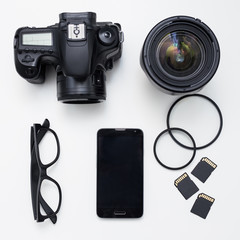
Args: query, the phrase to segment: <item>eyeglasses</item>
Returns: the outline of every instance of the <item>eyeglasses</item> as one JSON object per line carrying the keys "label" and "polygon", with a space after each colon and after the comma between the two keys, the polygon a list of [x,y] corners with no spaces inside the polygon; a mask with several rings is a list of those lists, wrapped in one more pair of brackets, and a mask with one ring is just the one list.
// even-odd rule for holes
{"label": "eyeglasses", "polygon": [[[51,123],[46,119],[42,125],[38,124],[34,124],[31,128],[31,137],[30,141],[31,147],[31,189],[32,203],[34,218],[37,222],[42,222],[48,218],[55,224],[57,221],[57,214],[60,209],[62,198],[62,194],[60,186],[57,181],[47,175],[47,169],[53,165],[59,159],[60,151],[60,147],[59,140],[57,134],[53,130],[49,128]],[[46,133],[50,134],[54,137],[56,141],[57,151],[56,156],[50,163],[46,164],[41,161],[39,147],[41,141],[46,134]],[[42,190],[43,181],[48,181],[56,186],[58,190],[59,198],[57,207],[55,211],[50,207],[43,197],[41,192]],[[41,208],[45,213],[45,214],[41,212]]]}

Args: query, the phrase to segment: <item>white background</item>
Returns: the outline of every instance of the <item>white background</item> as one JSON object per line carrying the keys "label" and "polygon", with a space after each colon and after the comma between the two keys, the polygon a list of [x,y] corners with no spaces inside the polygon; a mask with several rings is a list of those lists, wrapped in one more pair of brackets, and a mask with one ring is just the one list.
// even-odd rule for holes
{"label": "white background", "polygon": [[[1,113],[0,182],[0,239],[108,239],[143,239],[239,239],[239,204],[240,200],[239,187],[239,171],[240,167],[239,154],[240,92],[239,64],[240,54],[239,41],[240,37],[239,24],[240,5],[238,0],[200,1],[187,0],[155,1],[113,1],[107,0],[95,1],[91,0],[46,1],[10,0],[3,3],[1,9],[1,56],[0,60],[1,78],[0,109]],[[175,172],[164,169],[155,160],[152,149],[153,142],[159,132],[166,128],[165,120],[168,109],[177,97],[163,94],[149,82],[139,65],[139,56],[144,39],[151,28],[161,20],[174,15],[187,15],[199,18],[211,28],[218,38],[221,50],[221,61],[217,72],[213,78],[200,93],[208,96],[215,100],[223,112],[224,126],[221,136],[211,147],[198,151],[194,161],[187,169]],[[98,21],[111,21],[121,23],[125,36],[122,58],[114,65],[114,69],[107,73],[107,99],[104,103],[91,105],[65,105],[56,100],[56,76],[53,70],[48,73],[44,85],[33,85],[21,78],[15,70],[13,52],[13,37],[17,28],[24,26],[44,27],[58,22],[58,14],[67,11],[71,12],[96,11]],[[105,127],[129,127],[141,128],[144,132],[144,161],[145,165],[144,200],[144,217],[136,220],[104,220],[97,217],[96,212],[96,136],[97,130]],[[30,192],[30,157],[29,148],[30,126],[34,123],[42,123],[45,118],[49,119],[52,127],[58,134],[61,146],[61,155],[59,161],[48,173],[61,184],[63,195],[62,207],[58,215],[58,221],[55,226],[48,220],[43,223],[36,223],[33,219]],[[177,127],[182,126],[193,134],[198,143],[204,143],[214,135],[218,125],[218,117],[214,109],[202,100],[188,100],[176,117],[172,116]],[[204,192],[216,199],[206,221],[189,212],[198,194],[186,201],[174,186],[173,181],[185,171],[187,172],[200,189],[199,193]],[[219,166],[204,185],[190,173],[202,156],[207,156]],[[169,158],[180,161],[190,156],[191,152],[178,148],[166,135],[161,154],[165,160]]]}

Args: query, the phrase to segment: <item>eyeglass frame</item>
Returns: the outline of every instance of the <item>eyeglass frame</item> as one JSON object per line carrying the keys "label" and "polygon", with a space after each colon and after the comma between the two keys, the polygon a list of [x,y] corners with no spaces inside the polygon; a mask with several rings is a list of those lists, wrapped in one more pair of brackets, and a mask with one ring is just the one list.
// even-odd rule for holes
{"label": "eyeglass frame", "polygon": [[[58,137],[55,131],[50,128],[50,122],[46,118],[43,124],[34,124],[31,128],[30,144],[31,158],[31,167],[30,174],[31,188],[32,206],[33,210],[34,218],[37,222],[42,222],[48,218],[55,224],[57,221],[57,214],[60,210],[62,199],[62,193],[61,188],[57,181],[47,175],[47,169],[53,165],[59,159],[60,153],[60,145]],[[48,164],[43,164],[40,158],[39,148],[39,144],[45,135],[49,131],[54,135],[57,145],[57,152],[56,156],[53,161]],[[42,196],[41,191],[41,185],[44,180],[48,180],[56,185],[59,193],[59,202],[56,210],[54,212],[51,208],[46,202]],[[46,215],[42,215],[40,208],[40,204],[46,213]]]}

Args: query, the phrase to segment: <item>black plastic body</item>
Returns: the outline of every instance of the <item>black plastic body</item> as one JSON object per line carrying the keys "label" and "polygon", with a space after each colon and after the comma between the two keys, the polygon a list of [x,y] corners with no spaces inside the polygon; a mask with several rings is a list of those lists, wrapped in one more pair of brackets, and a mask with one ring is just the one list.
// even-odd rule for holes
{"label": "black plastic body", "polygon": [[[57,73],[57,94],[58,100],[67,103],[78,103],[99,102],[106,99],[105,78],[105,71],[113,68],[113,62],[121,57],[123,37],[120,24],[114,24],[110,22],[96,22],[96,14],[91,12],[83,13],[63,13],[59,15],[60,20],[58,24],[53,25],[46,28],[32,28],[26,27],[17,29],[14,39],[14,46],[15,64],[17,72],[24,78],[31,83],[43,83],[45,79],[45,65],[53,65]],[[50,33],[52,37],[52,44],[48,46],[38,45],[30,45],[22,43],[24,34],[37,34],[39,33]],[[80,31],[76,30],[80,25],[82,26],[80,38],[77,38]],[[72,32],[76,33],[75,38],[69,36]],[[69,26],[73,26],[74,30],[70,33]]]}
{"label": "black plastic body", "polygon": [[[216,37],[210,28],[205,24],[198,19],[193,18],[188,16],[175,16],[166,19],[160,22],[152,28],[146,38],[141,52],[140,61],[141,66],[151,82],[161,90],[166,93],[174,95],[178,95],[188,93],[194,93],[200,90],[211,80],[215,73],[218,67],[220,59],[220,50],[218,42]],[[172,76],[163,71],[158,67],[156,59],[156,53],[158,45],[160,40],[168,34],[177,31],[183,31],[191,33],[197,37],[199,41],[203,44],[205,52],[205,59],[204,64],[200,71],[195,75],[191,77],[184,79],[179,80],[179,79]]]}
{"label": "black plastic body", "polygon": [[99,129],[97,136],[97,215],[102,218],[140,218],[143,214],[143,132],[139,129]]}

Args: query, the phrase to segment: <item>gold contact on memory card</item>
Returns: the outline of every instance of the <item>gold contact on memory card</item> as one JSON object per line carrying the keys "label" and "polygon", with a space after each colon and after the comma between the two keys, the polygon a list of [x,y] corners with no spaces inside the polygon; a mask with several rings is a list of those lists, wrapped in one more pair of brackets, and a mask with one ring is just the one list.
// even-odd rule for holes
{"label": "gold contact on memory card", "polygon": [[202,198],[203,198],[213,203],[215,200],[215,199],[207,195],[202,193],[203,194],[201,194],[197,197]]}
{"label": "gold contact on memory card", "polygon": [[205,157],[201,159],[203,160],[201,161],[203,161],[207,163],[212,167],[215,169],[217,166],[216,164],[212,162],[209,158]]}
{"label": "gold contact on memory card", "polygon": [[177,185],[182,181],[187,177],[188,177],[187,173],[184,173],[184,174],[179,177],[179,178],[175,180],[175,186],[179,186]]}

